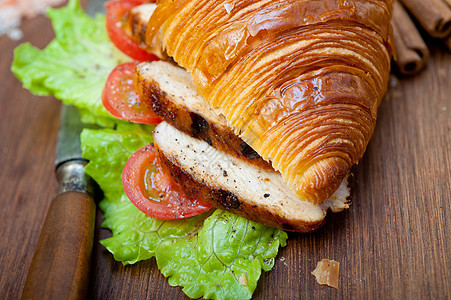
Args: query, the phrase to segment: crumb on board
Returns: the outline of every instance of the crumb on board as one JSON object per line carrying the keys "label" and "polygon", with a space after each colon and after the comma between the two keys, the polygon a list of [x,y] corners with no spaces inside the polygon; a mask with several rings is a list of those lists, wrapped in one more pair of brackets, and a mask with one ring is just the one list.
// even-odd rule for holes
{"label": "crumb on board", "polygon": [[312,273],[315,277],[318,283],[322,285],[326,285],[333,288],[338,289],[339,283],[339,269],[340,263],[336,261],[327,259],[322,259],[317,265],[315,269]]}

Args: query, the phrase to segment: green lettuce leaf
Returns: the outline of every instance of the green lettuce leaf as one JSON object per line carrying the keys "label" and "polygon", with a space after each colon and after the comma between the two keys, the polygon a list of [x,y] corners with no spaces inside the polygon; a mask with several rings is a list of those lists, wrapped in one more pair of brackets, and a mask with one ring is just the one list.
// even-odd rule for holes
{"label": "green lettuce leaf", "polygon": [[127,264],[155,257],[159,268],[165,277],[169,277],[169,283],[173,286],[182,286],[185,293],[191,298],[234,299],[249,299],[255,289],[262,270],[268,271],[273,267],[278,248],[286,245],[287,234],[281,230],[270,228],[224,211],[218,210],[187,219],[166,221],[150,218],[138,210],[130,201],[124,193],[121,182],[121,172],[129,156],[138,149],[152,141],[152,126],[121,124],[116,130],[108,129],[95,130],[86,128],[81,136],[83,156],[90,161],[85,170],[100,186],[104,192],[105,198],[100,204],[105,220],[102,225],[112,231],[112,237],[100,242],[114,255],[115,259]]}
{"label": "green lettuce leaf", "polygon": [[49,9],[48,14],[52,22],[56,37],[42,50],[36,48],[28,43],[23,44],[15,49],[11,70],[22,82],[24,88],[37,95],[52,95],[69,105],[74,105],[79,108],[84,122],[110,127],[117,122],[104,108],[101,102],[101,93],[107,77],[115,66],[130,59],[123,55],[110,43],[105,30],[103,14],[92,18],[85,14],[76,0],[71,0],[66,7],[59,9]]}

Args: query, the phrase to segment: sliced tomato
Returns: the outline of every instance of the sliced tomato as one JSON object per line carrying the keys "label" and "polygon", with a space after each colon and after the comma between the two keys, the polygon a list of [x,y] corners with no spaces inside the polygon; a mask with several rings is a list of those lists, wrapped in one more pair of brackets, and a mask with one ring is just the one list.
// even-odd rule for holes
{"label": "sliced tomato", "polygon": [[146,3],[153,1],[137,0],[122,0],[120,1],[109,1],[105,3],[106,11],[106,27],[108,35],[112,43],[120,50],[127,55],[136,60],[141,61],[157,60],[158,58],[154,55],[141,48],[138,43],[133,40],[127,33],[124,28],[124,15],[134,7]]}
{"label": "sliced tomato", "polygon": [[191,217],[207,211],[213,206],[199,198],[188,197],[170,175],[164,173],[159,165],[155,149],[152,145],[148,145],[141,148],[130,157],[126,164],[122,175],[122,179],[125,192],[133,204],[140,210],[151,217],[161,219],[175,219]]}
{"label": "sliced tomato", "polygon": [[131,122],[146,124],[157,124],[161,121],[151,108],[140,101],[139,96],[134,89],[134,69],[138,62],[129,62],[117,66],[110,74],[107,79],[102,95],[102,103],[108,112],[115,117],[123,120],[127,120]]}

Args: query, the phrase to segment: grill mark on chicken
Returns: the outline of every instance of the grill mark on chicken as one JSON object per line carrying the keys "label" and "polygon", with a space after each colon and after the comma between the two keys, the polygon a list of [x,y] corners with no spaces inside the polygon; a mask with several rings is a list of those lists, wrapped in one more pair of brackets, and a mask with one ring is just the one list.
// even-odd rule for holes
{"label": "grill mark on chicken", "polygon": [[243,154],[243,156],[250,160],[256,159],[260,158],[260,155],[252,148],[249,145],[243,141],[244,142],[240,145],[241,149],[241,153]]}
{"label": "grill mark on chicken", "polygon": [[[167,90],[171,84],[176,84],[180,75],[175,72],[185,72],[184,70],[167,62],[157,61],[159,62],[146,62],[138,65],[135,73],[136,77],[136,89],[140,97],[142,102],[152,107],[153,111],[163,120],[169,123],[179,130],[189,135],[206,142],[211,146],[248,162],[265,170],[274,170],[270,162],[263,160],[260,155],[256,152],[240,138],[228,127],[223,124],[219,124],[215,121],[210,120],[205,116],[212,112],[194,111],[188,104],[184,105],[186,96],[175,95]],[[157,72],[171,79],[166,81],[150,73]],[[198,96],[200,101],[206,101]],[[186,90],[191,88],[185,86]]]}
{"label": "grill mark on chicken", "polygon": [[242,204],[238,199],[238,197],[234,194],[228,191],[224,190],[220,189],[222,190],[217,191],[215,196],[218,200],[217,201],[221,206],[227,209],[238,209],[241,205]]}
{"label": "grill mark on chicken", "polygon": [[207,134],[209,129],[209,125],[207,121],[203,117],[196,113],[192,112],[191,111],[190,115],[192,122],[191,126],[191,130],[193,135],[193,137],[199,138],[200,137],[201,138]]}

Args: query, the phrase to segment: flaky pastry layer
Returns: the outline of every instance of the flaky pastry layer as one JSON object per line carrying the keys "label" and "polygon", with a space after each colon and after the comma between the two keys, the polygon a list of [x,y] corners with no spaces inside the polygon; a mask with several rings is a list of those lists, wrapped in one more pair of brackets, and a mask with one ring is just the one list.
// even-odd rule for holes
{"label": "flaky pastry layer", "polygon": [[190,73],[198,93],[225,117],[229,126],[245,141],[265,159],[272,162],[274,168],[282,173],[283,178],[299,197],[315,203],[323,202],[333,194],[353,165],[362,157],[374,129],[378,106],[386,89],[389,72],[391,53],[390,21],[392,1],[362,0],[347,1],[335,0],[318,1],[270,0],[257,1],[161,0],[149,21],[147,28],[147,39],[153,43],[159,43],[169,56]]}

